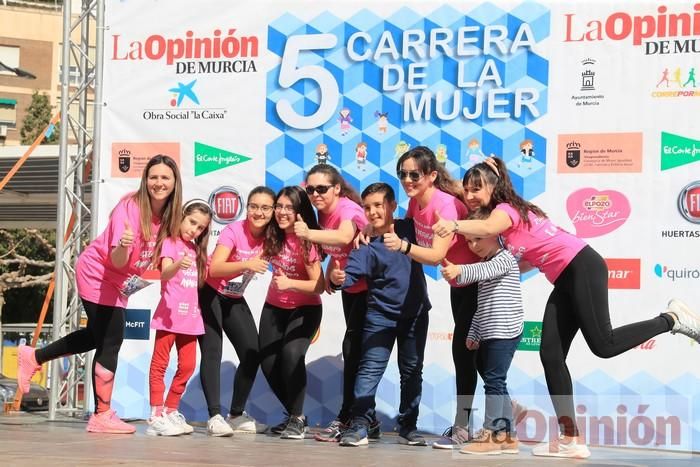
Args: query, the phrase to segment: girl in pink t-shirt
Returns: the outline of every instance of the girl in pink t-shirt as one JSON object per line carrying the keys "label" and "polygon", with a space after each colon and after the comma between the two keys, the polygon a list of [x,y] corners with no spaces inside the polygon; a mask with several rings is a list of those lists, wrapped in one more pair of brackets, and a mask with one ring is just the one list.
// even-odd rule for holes
{"label": "girl in pink t-shirt", "polygon": [[178,167],[173,159],[165,155],[156,155],[149,160],[143,171],[138,191],[122,198],[112,212],[107,227],[81,254],[76,265],[76,273],[78,292],[88,319],[86,328],[74,332],[36,351],[29,346],[19,346],[18,388],[26,394],[32,376],[42,363],[64,356],[96,350],[93,362],[93,388],[95,400],[95,412],[89,419],[86,431],[102,433],[133,433],[136,428],[121,421],[111,407],[111,397],[119,350],[123,341],[125,321],[125,309],[129,295],[138,290],[143,282],[138,276],[151,266],[156,244],[167,236],[177,235],[179,225],[182,187]]}
{"label": "girl in pink t-shirt", "polygon": [[[384,234],[384,242],[387,248],[403,251],[413,259],[424,264],[439,265],[445,258],[456,264],[476,263],[480,259],[468,248],[465,238],[459,235],[441,237],[433,234],[432,225],[437,218],[453,222],[467,217],[468,209],[463,200],[462,186],[450,176],[443,166],[439,164],[433,151],[423,145],[405,152],[397,161],[397,176],[404,190],[410,199],[406,216],[414,221],[417,244],[413,245],[393,234]],[[476,352],[464,346],[471,322],[477,308],[477,284],[459,285],[453,279],[450,283],[450,301],[454,324],[452,352],[456,378],[457,408],[454,424],[446,430],[442,438],[433,444],[436,449],[453,449],[466,441],[473,397],[477,385]]]}
{"label": "girl in pink t-shirt", "polygon": [[[159,256],[161,275],[161,297],[152,319],[151,328],[156,330],[156,334],[149,375],[151,413],[146,434],[154,436],[172,436],[192,433],[193,429],[178,411],[179,402],[196,365],[196,337],[204,333],[204,328],[198,302],[198,287],[203,284],[206,276],[206,264],[209,227],[212,215],[209,205],[205,201],[196,199],[188,202],[184,205],[178,238],[168,237],[162,243]],[[177,347],[178,366],[165,401],[163,401],[164,379],[173,345]]]}
{"label": "girl in pink t-shirt", "polygon": [[[199,299],[204,325],[204,334],[199,337],[201,357],[200,366],[200,378],[210,417],[207,424],[207,431],[210,436],[231,436],[234,432],[247,433],[265,432],[266,425],[259,423],[245,412],[245,406],[253,386],[260,362],[257,326],[247,302],[243,295],[246,286],[256,275],[266,273],[269,263],[261,256],[266,229],[273,216],[275,193],[267,187],[259,186],[250,191],[246,208],[246,219],[226,225],[219,236],[217,245],[212,255],[207,279],[199,294]],[[233,396],[226,419],[221,415],[220,390],[222,347],[224,333],[234,347],[239,359],[233,382]]]}
{"label": "girl in pink t-shirt", "polygon": [[[321,230],[312,229],[302,220],[298,219],[293,228],[298,238],[311,241],[321,245],[325,254],[330,256],[325,276],[327,279],[335,268],[344,269],[355,238],[367,223],[359,195],[347,183],[336,169],[332,165],[320,164],[311,168],[307,174],[305,189],[312,203],[317,209]],[[343,397],[339,413],[327,428],[315,435],[315,440],[337,442],[342,431],[350,427],[350,412],[354,399],[355,378],[361,355],[362,334],[367,308],[367,284],[363,278],[358,283],[341,292],[342,303],[346,326],[346,331],[342,342],[343,368]],[[376,419],[370,426],[371,433],[377,433],[381,427]],[[327,285],[331,282],[326,280],[326,290],[328,294],[336,292]]]}
{"label": "girl in pink t-shirt", "polygon": [[592,353],[602,358],[610,358],[626,351],[661,333],[670,331],[684,334],[700,342],[700,318],[679,300],[671,300],[666,311],[658,317],[612,329],[608,305],[608,271],[604,259],[582,240],[554,225],[539,207],[522,199],[514,190],[504,162],[497,158],[490,158],[483,162],[475,165],[465,174],[464,185],[468,195],[492,211],[486,220],[437,221],[433,227],[436,234],[446,236],[456,233],[480,237],[502,235],[506,246],[519,261],[542,271],[554,286],[547,303],[543,319],[540,354],[550,395],[562,430],[563,439],[533,448],[533,455],[544,456],[585,458],[591,454],[579,436],[574,411],[572,383],[565,360],[574,337],[580,329]]}
{"label": "girl in pink t-shirt", "polygon": [[313,208],[305,191],[296,185],[282,188],[275,198],[273,221],[268,225],[264,245],[263,256],[270,259],[273,269],[273,276],[260,317],[259,338],[262,370],[271,388],[282,404],[289,417],[285,421],[270,430],[274,433],[280,433],[282,439],[303,439],[306,428],[303,406],[306,389],[306,375],[305,356],[312,339],[317,332],[321,321],[322,311],[320,294],[324,291],[324,280],[320,262],[322,256],[315,244],[297,237],[294,232],[294,224],[298,215],[311,229],[319,229]]}

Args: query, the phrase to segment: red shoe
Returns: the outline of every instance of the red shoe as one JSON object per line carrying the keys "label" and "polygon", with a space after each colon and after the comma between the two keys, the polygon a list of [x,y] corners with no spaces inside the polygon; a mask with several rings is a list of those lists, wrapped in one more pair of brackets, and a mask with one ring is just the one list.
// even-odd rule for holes
{"label": "red shoe", "polygon": [[30,389],[30,382],[35,373],[41,369],[41,365],[38,364],[35,357],[35,348],[25,345],[20,345],[18,349],[18,355],[17,378],[18,389],[24,394],[28,393]]}
{"label": "red shoe", "polygon": [[86,427],[86,432],[99,433],[127,434],[131,434],[137,431],[135,427],[122,421],[113,410],[109,410],[99,414],[92,414]]}

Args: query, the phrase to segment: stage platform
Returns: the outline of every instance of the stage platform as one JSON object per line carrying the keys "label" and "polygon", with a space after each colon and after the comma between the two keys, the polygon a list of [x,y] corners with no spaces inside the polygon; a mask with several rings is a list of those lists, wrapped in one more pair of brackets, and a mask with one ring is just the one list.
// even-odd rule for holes
{"label": "stage platform", "polygon": [[533,466],[542,467],[572,465],[619,466],[683,466],[700,465],[700,454],[676,453],[663,451],[592,447],[592,456],[587,460],[536,458],[530,454],[530,446],[522,446],[519,455],[473,456],[427,447],[408,447],[396,444],[397,436],[393,433],[385,433],[381,440],[366,447],[343,448],[334,443],[315,442],[309,434],[305,440],[281,440],[276,437],[264,435],[239,435],[229,438],[214,438],[207,436],[205,427],[198,423],[192,435],[171,438],[151,437],[145,434],[146,425],[145,421],[136,421],[137,433],[133,435],[101,435],[85,433],[85,421],[61,417],[60,421],[48,421],[46,414],[21,414],[0,415],[0,466],[107,466],[120,465],[156,467],[163,466],[225,465],[230,466],[398,466]]}

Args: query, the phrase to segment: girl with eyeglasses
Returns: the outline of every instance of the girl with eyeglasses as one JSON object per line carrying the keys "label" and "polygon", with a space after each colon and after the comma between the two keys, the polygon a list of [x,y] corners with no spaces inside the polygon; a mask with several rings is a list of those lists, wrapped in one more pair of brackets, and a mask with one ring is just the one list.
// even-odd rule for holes
{"label": "girl with eyeglasses", "polygon": [[149,160],[144,168],[138,190],[123,197],[112,211],[106,228],[81,254],[76,264],[76,278],[78,293],[88,319],[87,326],[37,350],[27,346],[20,346],[18,356],[18,390],[28,392],[31,378],[43,363],[61,357],[96,350],[93,360],[93,387],[96,412],[91,415],[86,428],[88,432],[125,434],[134,433],[135,427],[122,421],[110,406],[119,351],[124,337],[126,307],[129,295],[143,288],[144,281],[138,277],[151,266],[157,246],[168,236],[177,236],[180,224],[182,193],[180,174],[176,162],[167,155],[156,155]]}
{"label": "girl with eyeglasses", "polygon": [[[322,164],[311,167],[306,177],[305,191],[318,212],[320,230],[313,230],[300,218],[293,227],[298,238],[320,244],[325,254],[331,257],[326,270],[327,279],[335,268],[343,269],[347,263],[348,255],[353,247],[353,241],[357,235],[367,224],[359,195],[347,183],[333,166]],[[343,397],[340,410],[334,420],[323,430],[315,435],[317,441],[339,442],[342,432],[350,426],[350,410],[353,404],[355,379],[361,355],[362,334],[367,308],[367,284],[363,278],[356,284],[341,292],[342,305],[346,324],[346,330],[342,344],[342,352],[344,365],[343,376]],[[380,437],[380,426],[376,418],[370,426],[370,437],[375,438]],[[328,294],[336,292],[329,287],[330,281],[326,280]]]}
{"label": "girl with eyeglasses", "polygon": [[[161,298],[154,312],[150,328],[157,330],[149,373],[149,387],[151,411],[146,434],[153,436],[174,436],[193,433],[193,429],[178,410],[179,404],[188,381],[194,372],[196,364],[196,340],[204,331],[198,300],[198,287],[203,284],[206,275],[207,249],[212,213],[206,201],[194,199],[184,205],[178,237],[164,239],[157,253],[156,260],[161,272]],[[177,369],[166,398],[163,398],[165,388],[164,379],[173,345],[177,348]]]}
{"label": "girl with eyeglasses", "polygon": [[300,239],[294,232],[294,224],[298,215],[311,229],[319,229],[313,208],[305,191],[296,185],[282,188],[275,198],[274,217],[266,229],[263,252],[264,256],[269,259],[273,269],[273,275],[261,314],[259,337],[262,370],[271,388],[282,404],[288,416],[284,421],[271,429],[273,433],[280,434],[282,439],[303,439],[306,431],[306,420],[303,413],[303,408],[306,391],[306,371],[305,356],[312,339],[319,329],[322,313],[321,294],[324,290],[324,279],[321,265],[322,253],[316,245],[309,241]]}
{"label": "girl with eyeglasses", "polygon": [[[275,193],[267,187],[257,186],[250,192],[246,209],[246,218],[227,225],[221,232],[215,249],[211,257],[208,276],[199,294],[199,299],[204,325],[204,333],[198,338],[201,353],[200,378],[210,418],[207,424],[207,433],[212,436],[231,436],[234,432],[245,433],[258,433],[266,431],[266,426],[258,422],[245,412],[245,405],[251,392],[259,365],[258,331],[251,311],[243,295],[245,287],[252,278],[267,271],[269,263],[262,254],[266,230],[273,216]],[[220,379],[223,338],[224,332],[234,348],[240,361],[234,377],[232,400],[226,420],[221,416],[220,395]]]}
{"label": "girl with eyeglasses", "polygon": [[562,434],[548,444],[536,446],[531,453],[537,456],[574,458],[588,458],[591,452],[579,435],[573,401],[573,388],[566,358],[575,335],[581,331],[591,351],[600,358],[611,358],[639,345],[657,335],[665,332],[680,333],[700,342],[700,317],[679,300],[671,300],[665,310],[657,317],[612,329],[608,304],[608,270],[604,259],[582,240],[555,225],[539,207],[521,198],[513,187],[504,162],[498,158],[489,158],[470,169],[464,176],[463,183],[471,198],[490,211],[489,217],[483,220],[437,221],[433,227],[437,236],[451,237],[457,234],[482,237],[500,235],[516,259],[543,272],[554,287],[548,299],[544,312],[540,351],[546,381]]}
{"label": "girl with eyeglasses", "polygon": [[[469,249],[464,236],[452,235],[445,237],[433,235],[432,226],[436,220],[441,219],[451,222],[468,217],[468,209],[464,202],[464,193],[461,185],[451,177],[438,161],[432,150],[424,146],[419,146],[404,153],[397,161],[397,175],[403,188],[410,199],[406,217],[414,220],[417,244],[413,245],[405,239],[401,239],[394,234],[385,234],[384,242],[387,248],[400,251],[422,264],[439,265],[445,258],[454,264],[468,264],[478,262],[479,258]],[[433,444],[434,449],[457,449],[468,440],[471,408],[477,381],[476,352],[467,348],[465,344],[468,331],[477,306],[477,284],[461,285],[454,280],[449,281],[451,310],[454,322],[452,353],[455,370],[457,397],[457,411],[454,424],[445,430],[444,436]]]}

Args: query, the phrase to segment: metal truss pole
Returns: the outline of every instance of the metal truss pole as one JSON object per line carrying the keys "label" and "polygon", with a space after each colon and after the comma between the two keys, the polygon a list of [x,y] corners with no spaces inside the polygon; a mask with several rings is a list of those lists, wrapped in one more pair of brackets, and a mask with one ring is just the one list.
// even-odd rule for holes
{"label": "metal truss pole", "polygon": [[[97,176],[91,176],[86,168],[93,158],[92,174],[98,174],[97,165],[99,147],[96,143],[95,134],[99,134],[101,95],[102,49],[104,17],[104,0],[83,0],[80,11],[73,15],[71,9],[72,1],[63,2],[63,27],[61,85],[61,128],[59,152],[59,184],[57,217],[55,289],[52,339],[56,340],[72,332],[79,330],[81,326],[82,309],[76,286],[74,264],[85,243],[94,237],[97,219],[89,199],[96,200],[96,183],[91,187],[91,180],[95,183]],[[53,360],[51,367],[51,388],[49,410],[49,418],[54,420],[58,412],[83,414],[88,408],[87,398],[90,393],[91,372],[84,369],[91,368],[89,356],[76,355],[68,358],[68,368],[63,368],[59,360]],[[88,121],[89,94],[94,91],[95,106],[92,123]],[[76,213],[76,222],[65,238],[60,234],[66,231],[66,225],[71,213]],[[90,27],[95,27],[95,58],[90,57]],[[81,382],[84,386],[84,400],[79,400],[78,390]],[[77,149],[69,153],[69,138],[75,142]],[[77,78],[77,83],[71,83],[71,74]],[[72,113],[70,108],[77,108],[77,112]]]}

